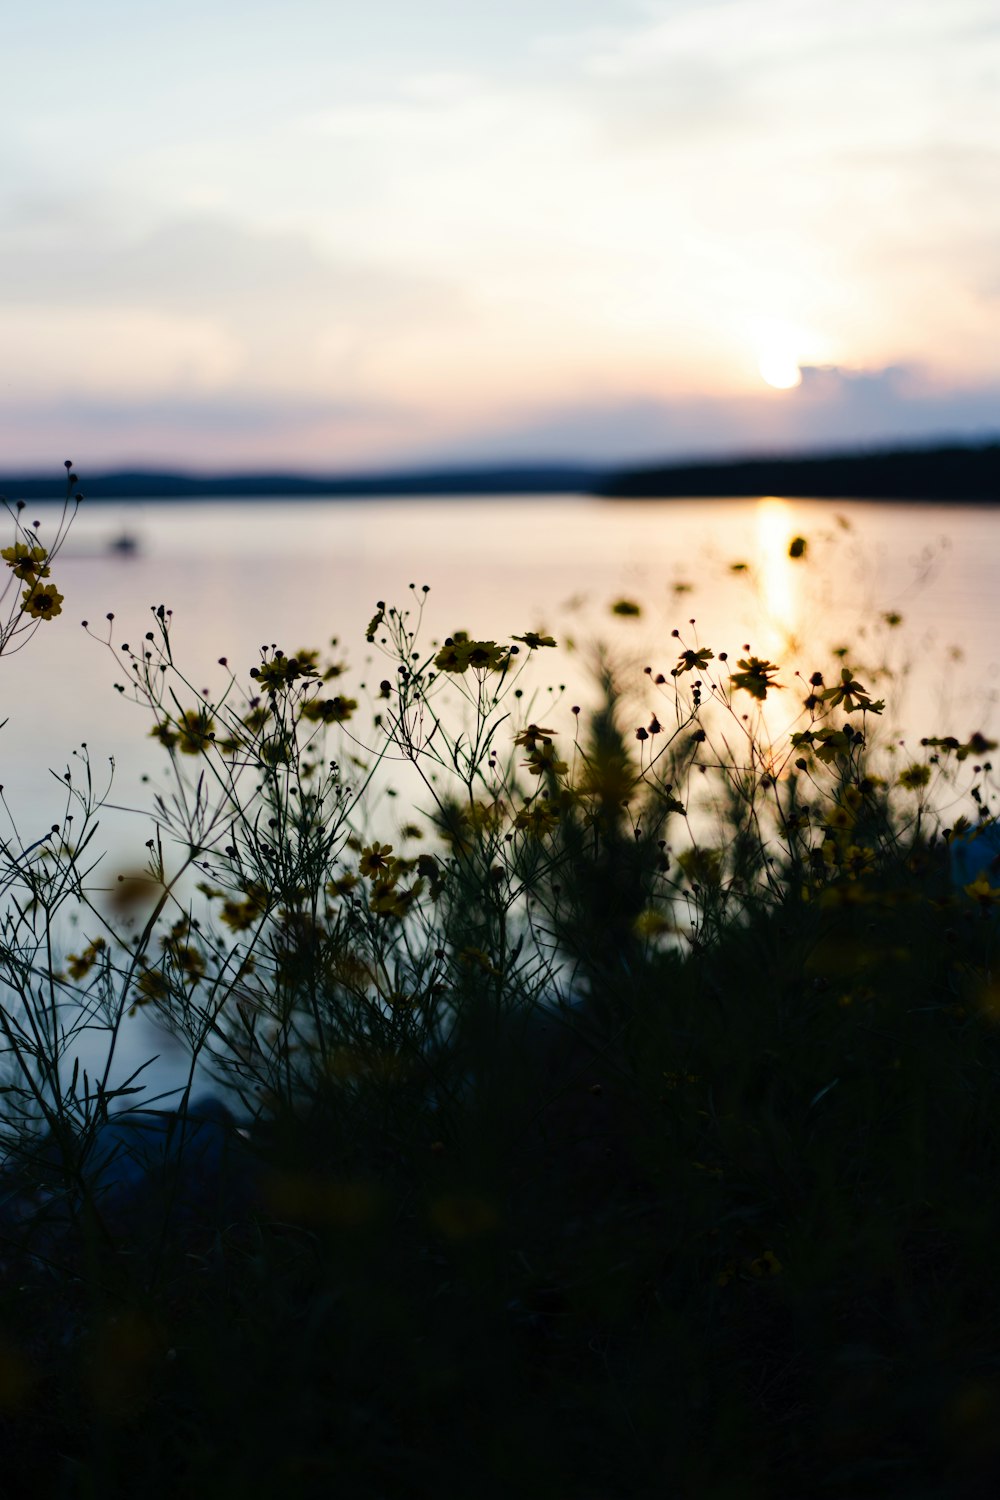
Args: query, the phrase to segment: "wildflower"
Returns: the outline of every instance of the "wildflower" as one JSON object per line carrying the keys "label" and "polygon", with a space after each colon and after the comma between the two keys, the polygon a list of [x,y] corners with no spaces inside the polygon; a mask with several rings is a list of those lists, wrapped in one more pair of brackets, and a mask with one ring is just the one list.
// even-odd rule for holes
{"label": "wildflower", "polygon": [[472,641],[459,632],[453,637],[449,637],[435,658],[433,663],[439,670],[460,674],[470,669],[481,671],[500,671],[506,669],[510,659],[510,649],[499,645],[494,641]]}
{"label": "wildflower", "polygon": [[672,930],[672,924],[663,914],[651,908],[647,908],[638,915],[633,924],[633,932],[640,938],[652,939]]}
{"label": "wildflower", "polygon": [[215,723],[205,708],[184,711],[177,722],[178,746],[183,754],[196,755],[207,750],[213,742],[215,735]]}
{"label": "wildflower", "polygon": [[855,820],[854,814],[849,807],[837,804],[831,809],[826,821],[827,827],[834,831],[845,831],[853,827]]}
{"label": "wildflower", "polygon": [[300,711],[302,718],[311,722],[334,723],[344,723],[350,719],[358,707],[357,700],[348,697],[338,696],[332,699],[312,698],[302,703]]}
{"label": "wildflower", "polygon": [[392,846],[381,844],[377,841],[363,849],[359,863],[359,868],[361,875],[370,878],[383,875],[391,869],[395,861],[388,859],[392,852]]}
{"label": "wildflower", "polygon": [[993,906],[1000,905],[1000,888],[994,888],[990,884],[985,871],[980,873],[972,883],[964,886],[964,893],[979,904],[982,909]]}
{"label": "wildflower", "polygon": [[513,639],[527,645],[531,650],[545,647],[554,649],[557,645],[556,640],[551,636],[530,631],[521,636],[514,635]]}
{"label": "wildflower", "polygon": [[559,818],[547,799],[536,799],[517,812],[514,821],[515,829],[528,832],[535,837],[542,837],[558,826]]}
{"label": "wildflower", "polygon": [[736,688],[744,690],[760,701],[766,700],[768,689],[781,686],[772,680],[779,669],[775,664],[755,656],[739,660],[740,672],[731,675],[731,681]]}
{"label": "wildflower", "polygon": [[489,974],[496,975],[499,971],[495,969],[489,956],[483,949],[473,946],[468,946],[460,950],[457,956],[458,962],[466,967],[478,967]]}
{"label": "wildflower", "polygon": [[869,847],[850,844],[843,853],[842,866],[851,880],[855,880],[867,873],[875,864],[875,851]]}
{"label": "wildflower", "polygon": [[772,1250],[765,1250],[760,1257],[750,1262],[750,1273],[756,1277],[762,1277],[780,1274],[784,1268]]}
{"label": "wildflower", "polygon": [[722,859],[722,850],[710,848],[691,848],[680,853],[677,858],[678,864],[690,882],[694,884],[718,887],[721,881]]}
{"label": "wildflower", "polygon": [[664,1072],[665,1085],[668,1090],[674,1090],[685,1084],[696,1084],[702,1081],[702,1076],[692,1073]]}
{"label": "wildflower", "polygon": [[206,968],[204,957],[198,949],[189,944],[181,942],[174,936],[162,937],[160,944],[166,956],[170,959],[174,966],[186,976],[196,981],[203,976]]}
{"label": "wildflower", "polygon": [[86,947],[81,955],[67,955],[67,968],[72,979],[76,981],[82,980],[89,972],[97,960],[99,955],[106,947],[105,939],[97,938]]}
{"label": "wildflower", "polygon": [[0,551],[0,556],[18,579],[29,583],[50,576],[50,568],[46,566],[47,550],[42,546],[17,543]]}
{"label": "wildflower", "polygon": [[546,772],[557,775],[565,773],[568,769],[568,764],[558,758],[558,754],[552,742],[547,740],[534,747],[529,756],[528,760],[524,763],[532,775],[539,776]]}
{"label": "wildflower", "polygon": [[399,918],[404,916],[420,892],[423,883],[418,880],[411,889],[400,889],[397,885],[395,873],[386,878],[376,881],[373,885],[370,898],[370,909],[375,915]]}
{"label": "wildflower", "polygon": [[637,617],[641,615],[641,607],[633,601],[623,598],[616,601],[611,607],[611,612],[617,616],[626,617]]}
{"label": "wildflower", "polygon": [[378,601],[375,614],[366,628],[365,635],[369,644],[374,643],[375,633],[379,627],[383,625],[385,618],[385,605],[383,601]]}
{"label": "wildflower", "polygon": [[242,723],[251,734],[257,734],[263,729],[272,712],[271,706],[257,702],[243,718]]}
{"label": "wildflower", "polygon": [[675,812],[683,816],[686,816],[686,806],[673,795],[671,784],[657,788],[666,812]]}
{"label": "wildflower", "polygon": [[231,898],[224,901],[219,918],[234,932],[245,931],[254,925],[267,911],[267,895],[262,885],[252,884],[246,888],[244,899],[240,901]]}
{"label": "wildflower", "polygon": [[807,748],[813,751],[817,758],[827,764],[832,763],[837,755],[848,755],[857,736],[850,732],[850,726],[845,726],[844,730],[826,728],[816,731],[805,731],[791,735],[792,748]]}
{"label": "wildflower", "polygon": [[822,697],[829,702],[831,707],[843,706],[845,712],[852,712],[859,708],[879,713],[885,704],[873,704],[867,691],[854,677],[851,669],[844,667],[841,671],[841,682],[823,691]]}
{"label": "wildflower", "polygon": [[514,738],[515,747],[523,747],[533,752],[539,742],[550,743],[555,731],[537,726],[532,722]]}
{"label": "wildflower", "polygon": [[327,882],[325,889],[327,894],[331,897],[335,897],[349,895],[358,884],[358,877],[349,872]]}
{"label": "wildflower", "polygon": [[61,613],[61,607],[64,597],[53,585],[33,581],[28,584],[22,595],[22,610],[33,618],[49,620]]}
{"label": "wildflower", "polygon": [[421,880],[425,880],[430,887],[430,896],[434,901],[438,900],[444,880],[441,868],[432,853],[422,853],[417,856],[417,871]]}
{"label": "wildflower", "polygon": [[926,765],[913,764],[901,772],[898,779],[898,785],[908,790],[917,790],[928,785],[931,777],[930,767]]}
{"label": "wildflower", "polygon": [[149,968],[143,971],[137,983],[137,992],[133,997],[133,1010],[143,1005],[161,1002],[169,996],[170,990],[169,984],[163,973],[158,969]]}
{"label": "wildflower", "polygon": [[173,750],[178,743],[179,735],[168,723],[164,722],[155,725],[148,736],[157,739],[167,750]]}
{"label": "wildflower", "polygon": [[708,647],[698,649],[685,649],[681,654],[677,666],[671,670],[671,675],[676,677],[687,671],[698,670],[703,671],[707,670],[709,661],[714,658],[714,654]]}

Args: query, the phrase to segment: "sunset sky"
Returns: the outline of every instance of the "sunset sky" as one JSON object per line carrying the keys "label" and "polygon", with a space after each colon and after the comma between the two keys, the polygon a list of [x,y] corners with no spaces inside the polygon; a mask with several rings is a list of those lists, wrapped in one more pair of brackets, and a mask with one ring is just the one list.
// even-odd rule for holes
{"label": "sunset sky", "polygon": [[0,469],[46,469],[70,451],[81,468],[121,465],[327,471],[430,462],[537,460],[612,461],[1000,433],[1000,9],[993,0],[477,0],[272,0],[33,2],[6,15],[0,141]]}

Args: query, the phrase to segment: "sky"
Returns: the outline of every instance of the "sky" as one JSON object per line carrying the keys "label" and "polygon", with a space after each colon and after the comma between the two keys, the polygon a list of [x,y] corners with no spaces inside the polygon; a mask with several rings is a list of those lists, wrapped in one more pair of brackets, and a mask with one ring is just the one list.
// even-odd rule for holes
{"label": "sky", "polygon": [[535,462],[610,463],[998,435],[1000,427],[1000,23],[997,0],[509,0],[248,0],[92,1],[37,0],[6,15],[0,135],[0,470],[45,471],[71,452],[80,470],[133,466],[326,473],[441,463]]}

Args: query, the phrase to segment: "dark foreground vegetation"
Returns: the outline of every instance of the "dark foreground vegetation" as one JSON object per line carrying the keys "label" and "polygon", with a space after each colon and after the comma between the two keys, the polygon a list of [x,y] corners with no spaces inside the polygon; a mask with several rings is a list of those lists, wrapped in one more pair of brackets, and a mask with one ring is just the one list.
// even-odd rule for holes
{"label": "dark foreground vegetation", "polygon": [[[67,778],[67,817],[37,844],[4,846],[0,1269],[0,1448],[5,1495],[481,1497],[592,1500],[992,1496],[1000,1475],[1000,1032],[990,745],[980,734],[928,742],[913,763],[878,750],[874,679],[842,661],[810,677],[677,638],[633,690],[599,661],[603,697],[594,711],[536,723],[530,678],[555,644],[544,634],[423,642],[422,595],[405,611],[378,605],[357,654],[372,656],[353,698],[339,653],[270,651],[204,699],[173,661],[169,610],[154,608],[140,648],[108,633],[124,691],[146,707],[166,772],[150,808],[149,867],[117,878],[97,864],[89,840],[99,803],[85,759]],[[190,1089],[166,1101],[114,1064],[135,1009],[152,1012],[190,1049]],[[57,614],[49,571],[57,550],[23,532],[4,558],[20,592],[3,639]],[[767,717],[781,688],[802,707],[794,733],[772,731]],[[108,1051],[96,1074],[73,1059],[97,1035]],[[978,826],[957,821],[959,796]]]}

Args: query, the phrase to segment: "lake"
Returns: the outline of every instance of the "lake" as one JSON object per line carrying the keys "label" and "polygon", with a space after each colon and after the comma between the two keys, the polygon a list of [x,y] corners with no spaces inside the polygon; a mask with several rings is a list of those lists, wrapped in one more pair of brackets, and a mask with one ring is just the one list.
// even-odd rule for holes
{"label": "lake", "polygon": [[[86,739],[96,760],[114,755],[130,793],[138,789],[129,769],[149,729],[148,719],[112,689],[122,674],[114,655],[80,630],[81,619],[107,632],[106,613],[115,612],[114,644],[142,638],[152,606],[163,602],[174,611],[175,654],[199,686],[220,686],[219,656],[250,670],[263,643],[277,642],[287,651],[339,637],[348,660],[360,670],[369,651],[362,634],[377,599],[409,603],[408,584],[428,585],[427,634],[441,636],[458,627],[491,639],[542,627],[577,644],[604,638],[632,669],[673,664],[675,626],[719,650],[749,648],[784,664],[792,642],[803,664],[828,666],[830,647],[857,642],[859,663],[886,651],[906,677],[897,717],[900,727],[917,736],[934,731],[954,711],[965,727],[983,726],[996,693],[1000,643],[1000,508],[790,500],[627,502],[547,498],[83,505],[54,575],[65,597],[62,616],[41,626],[23,651],[2,661],[6,726],[0,734],[0,765],[8,799],[43,812],[52,793],[46,767],[61,772],[74,745]],[[550,671],[582,693],[586,674],[580,653]],[[645,612],[640,620],[616,620],[609,607],[621,595],[640,601]],[[137,542],[137,556],[112,555],[108,545],[125,532]],[[809,542],[806,560],[789,559],[788,543],[799,534]],[[43,541],[56,509],[38,506],[25,514],[41,518]],[[903,616],[894,632],[879,623],[892,610]]]}
{"label": "lake", "polygon": [[[594,700],[587,644],[605,640],[639,694],[652,691],[642,666],[668,672],[678,653],[671,630],[735,657],[746,647],[785,666],[781,681],[792,686],[791,663],[829,671],[832,648],[850,644],[858,673],[884,661],[896,675],[877,689],[889,702],[891,731],[915,743],[922,735],[994,729],[1000,649],[1000,508],[783,500],[611,501],[545,498],[83,505],[52,576],[66,598],[60,618],[44,623],[23,650],[2,660],[5,726],[0,733],[0,781],[25,843],[42,833],[62,812],[61,776],[76,745],[86,740],[95,767],[116,766],[112,802],[141,810],[150,806],[150,790],[139,778],[163,764],[164,753],[148,739],[149,715],[113,690],[124,679],[119,644],[140,641],[158,603],[174,609],[173,650],[195,689],[222,687],[221,655],[246,676],[264,644],[275,642],[288,652],[339,638],[343,655],[363,680],[370,652],[363,635],[377,599],[408,604],[410,583],[429,586],[425,634],[440,638],[457,628],[498,641],[533,628],[575,642],[575,652],[539,652],[540,721],[572,734],[571,705]],[[144,865],[149,823],[143,816],[105,813],[100,838],[120,867]],[[638,619],[616,617],[610,607],[620,598],[636,599],[644,611]],[[56,507],[37,506],[24,519],[40,518],[42,541],[56,522]],[[802,694],[788,691],[772,711],[790,722]],[[137,543],[134,555],[112,554],[109,545],[125,532]],[[115,614],[110,648],[91,638],[79,623],[106,635],[108,612]],[[788,545],[798,535],[808,542],[804,559],[791,559]],[[368,669],[373,683],[386,673],[377,659]]]}

